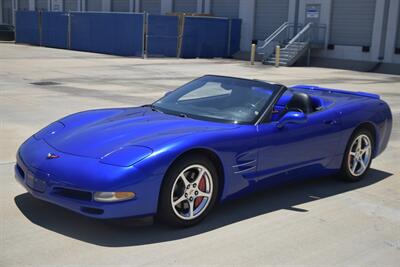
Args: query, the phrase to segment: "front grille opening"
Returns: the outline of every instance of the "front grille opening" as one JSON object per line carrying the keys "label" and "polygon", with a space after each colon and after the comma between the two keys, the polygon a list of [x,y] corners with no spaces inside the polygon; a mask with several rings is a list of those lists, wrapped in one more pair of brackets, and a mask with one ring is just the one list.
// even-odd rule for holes
{"label": "front grille opening", "polygon": [[88,207],[81,207],[81,211],[87,213],[92,214],[99,215],[104,213],[104,210],[96,208]]}
{"label": "front grille opening", "polygon": [[25,174],[22,168],[17,164],[16,167],[16,169],[21,178],[24,179],[25,175]]}
{"label": "front grille opening", "polygon": [[56,187],[53,189],[53,193],[60,196],[73,199],[88,201],[91,201],[92,199],[92,195],[90,192],[84,191],[76,190],[65,188],[60,187]]}

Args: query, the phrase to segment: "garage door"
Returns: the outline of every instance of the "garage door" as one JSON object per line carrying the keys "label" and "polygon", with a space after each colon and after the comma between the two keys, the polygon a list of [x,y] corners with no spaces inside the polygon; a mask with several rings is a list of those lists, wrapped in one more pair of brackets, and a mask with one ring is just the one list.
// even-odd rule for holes
{"label": "garage door", "polygon": [[48,9],[48,1],[46,0],[36,0],[35,3],[35,8],[36,10],[40,10],[47,11]]}
{"label": "garage door", "polygon": [[64,0],[64,11],[78,11],[78,1],[76,0]]}
{"label": "garage door", "polygon": [[[29,0],[21,0],[17,1],[18,5],[18,10],[29,10]],[[8,1],[5,1],[5,3],[8,2]],[[11,0],[9,1],[10,3],[11,1]]]}
{"label": "garage door", "polygon": [[151,14],[161,14],[161,0],[141,0],[140,3],[140,8],[141,12],[147,12]]}
{"label": "garage door", "polygon": [[112,3],[111,10],[115,12],[129,12],[129,0],[112,0]]}
{"label": "garage door", "polygon": [[12,0],[3,0],[2,5],[2,17],[3,23],[8,24],[12,24],[13,22],[12,13]]}
{"label": "garage door", "polygon": [[334,0],[332,3],[332,10],[330,32],[330,39],[329,43],[339,45],[362,46],[370,46],[372,37],[374,19],[376,0]]}
{"label": "garage door", "polygon": [[263,40],[276,30],[280,25],[288,20],[289,0],[278,0],[280,1],[272,0],[256,0],[255,24],[254,35],[254,39],[259,40]]}
{"label": "garage door", "polygon": [[102,11],[102,1],[96,0],[86,0],[86,11]]}
{"label": "garage door", "polygon": [[239,15],[239,0],[212,0],[211,5],[211,13],[215,16],[222,17],[237,18]]}
{"label": "garage door", "polygon": [[173,11],[176,12],[197,13],[197,0],[174,0],[173,7]]}

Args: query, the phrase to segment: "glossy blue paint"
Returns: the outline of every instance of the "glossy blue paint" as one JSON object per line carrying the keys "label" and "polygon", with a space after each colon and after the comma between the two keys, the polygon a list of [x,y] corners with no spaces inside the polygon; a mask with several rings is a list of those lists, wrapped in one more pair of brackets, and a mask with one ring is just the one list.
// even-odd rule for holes
{"label": "glossy blue paint", "polygon": [[[205,150],[219,158],[222,165],[221,189],[220,200],[236,198],[262,187],[282,182],[289,179],[323,175],[337,172],[340,168],[346,145],[353,131],[363,123],[369,123],[375,130],[376,143],[373,156],[379,155],[386,147],[389,139],[392,125],[392,117],[388,105],[373,94],[356,93],[310,86],[295,86],[281,96],[273,106],[276,111],[282,110],[294,92],[306,92],[321,109],[308,115],[295,113],[289,114],[285,124],[278,128],[279,118],[273,113],[270,120],[263,120],[251,125],[214,122],[170,115],[154,111],[149,107],[106,109],[81,112],[65,117],[43,129],[23,143],[17,152],[16,178],[33,196],[53,203],[87,216],[99,218],[116,218],[156,214],[158,205],[158,198],[164,175],[173,162],[181,155],[193,150]],[[100,203],[93,200],[92,194],[98,191],[131,191],[136,193],[136,198],[127,201],[114,203]],[[59,194],[60,188],[80,191],[72,195]],[[46,158],[50,152],[60,157],[53,159]]]}

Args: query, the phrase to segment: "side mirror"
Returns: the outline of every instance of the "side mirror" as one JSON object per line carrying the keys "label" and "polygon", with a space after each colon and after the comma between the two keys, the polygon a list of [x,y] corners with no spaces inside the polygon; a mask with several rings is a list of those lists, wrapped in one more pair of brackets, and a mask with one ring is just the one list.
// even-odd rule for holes
{"label": "side mirror", "polygon": [[277,126],[279,128],[285,127],[284,126],[285,124],[292,123],[301,124],[307,122],[307,116],[305,113],[298,111],[289,111],[278,121]]}

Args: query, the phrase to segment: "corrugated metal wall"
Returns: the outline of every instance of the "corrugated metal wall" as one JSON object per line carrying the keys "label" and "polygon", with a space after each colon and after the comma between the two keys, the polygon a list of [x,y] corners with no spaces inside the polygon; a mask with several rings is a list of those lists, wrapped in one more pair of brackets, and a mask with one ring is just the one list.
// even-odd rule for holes
{"label": "corrugated metal wall", "polygon": [[64,11],[78,11],[78,1],[76,0],[64,0]]}
{"label": "corrugated metal wall", "polygon": [[13,20],[12,15],[13,12],[12,7],[12,1],[10,0],[2,0],[2,8],[1,13],[2,11],[2,17],[3,23],[10,24],[12,24]]}
{"label": "corrugated metal wall", "polygon": [[196,13],[197,11],[197,0],[174,0],[173,5],[173,12],[181,12],[192,13]]}
{"label": "corrugated metal wall", "polygon": [[259,40],[263,40],[276,30],[280,25],[288,20],[289,0],[256,0],[255,24],[254,31],[254,39]]}
{"label": "corrugated metal wall", "polygon": [[86,11],[102,11],[102,1],[96,0],[86,0]]}
{"label": "corrugated metal wall", "polygon": [[38,10],[42,10],[47,11],[48,9],[48,0],[35,0],[35,9]]}
{"label": "corrugated metal wall", "polygon": [[238,18],[239,14],[239,0],[211,0],[211,13],[215,16],[221,17]]}
{"label": "corrugated metal wall", "polygon": [[143,12],[147,12],[153,14],[160,14],[161,12],[161,0],[141,0],[140,3],[140,11]]}
{"label": "corrugated metal wall", "polygon": [[[29,0],[20,0],[16,3],[18,3],[18,10],[29,10]],[[4,1],[4,3],[3,4],[8,2],[12,2],[10,1]]]}
{"label": "corrugated metal wall", "polygon": [[112,0],[111,7],[111,11],[118,12],[129,12],[129,0]]}
{"label": "corrugated metal wall", "polygon": [[332,7],[330,33],[329,43],[339,45],[362,46],[370,46],[371,44],[375,10],[376,0],[333,0]]}

